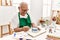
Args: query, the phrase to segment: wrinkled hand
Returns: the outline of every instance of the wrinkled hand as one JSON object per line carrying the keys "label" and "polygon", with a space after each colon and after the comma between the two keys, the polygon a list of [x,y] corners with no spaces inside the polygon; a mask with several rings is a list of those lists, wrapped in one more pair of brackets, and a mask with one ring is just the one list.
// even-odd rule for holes
{"label": "wrinkled hand", "polygon": [[24,32],[26,32],[30,29],[29,28],[28,26],[24,26],[23,29]]}
{"label": "wrinkled hand", "polygon": [[21,32],[22,30],[22,28],[15,28],[14,31],[17,32]]}
{"label": "wrinkled hand", "polygon": [[37,26],[33,23],[32,22],[32,27],[36,27]]}
{"label": "wrinkled hand", "polygon": [[38,28],[34,23],[32,23],[32,27],[35,27],[39,29],[37,30],[40,30],[39,26]]}

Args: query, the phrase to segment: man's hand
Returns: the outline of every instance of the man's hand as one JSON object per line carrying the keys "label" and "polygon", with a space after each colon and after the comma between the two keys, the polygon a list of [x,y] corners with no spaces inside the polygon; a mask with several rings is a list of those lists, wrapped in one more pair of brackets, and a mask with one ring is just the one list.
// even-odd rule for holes
{"label": "man's hand", "polygon": [[24,26],[23,28],[15,28],[14,31],[17,32],[21,32],[22,31],[26,32],[30,29],[29,28],[28,26]]}
{"label": "man's hand", "polygon": [[33,23],[32,22],[32,27],[36,27],[37,26]]}
{"label": "man's hand", "polygon": [[30,29],[29,28],[28,26],[24,26],[23,29],[24,32],[26,32]]}
{"label": "man's hand", "polygon": [[22,28],[15,28],[14,31],[17,32],[21,32],[22,30]]}
{"label": "man's hand", "polygon": [[39,29],[37,30],[40,30],[39,26],[38,28],[34,23],[32,23],[32,27],[35,27]]}

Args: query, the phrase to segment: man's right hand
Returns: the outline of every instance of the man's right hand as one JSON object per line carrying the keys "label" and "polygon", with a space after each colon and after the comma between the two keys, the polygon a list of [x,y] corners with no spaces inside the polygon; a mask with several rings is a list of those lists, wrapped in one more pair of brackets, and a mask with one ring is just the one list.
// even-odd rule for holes
{"label": "man's right hand", "polygon": [[17,32],[21,32],[22,30],[22,28],[15,28],[14,31]]}
{"label": "man's right hand", "polygon": [[15,28],[14,31],[17,32],[21,32],[22,31],[26,32],[30,29],[29,28],[28,26],[24,26],[23,28]]}
{"label": "man's right hand", "polygon": [[23,29],[24,32],[26,32],[30,29],[29,28],[28,26],[24,26]]}

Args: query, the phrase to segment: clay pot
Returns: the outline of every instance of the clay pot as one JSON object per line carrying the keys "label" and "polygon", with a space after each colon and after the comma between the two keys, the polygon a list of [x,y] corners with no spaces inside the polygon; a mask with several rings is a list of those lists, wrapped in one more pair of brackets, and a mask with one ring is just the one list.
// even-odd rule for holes
{"label": "clay pot", "polygon": [[44,20],[40,20],[41,25],[42,24],[46,22]]}
{"label": "clay pot", "polygon": [[54,21],[56,21],[56,18],[54,17],[51,19]]}

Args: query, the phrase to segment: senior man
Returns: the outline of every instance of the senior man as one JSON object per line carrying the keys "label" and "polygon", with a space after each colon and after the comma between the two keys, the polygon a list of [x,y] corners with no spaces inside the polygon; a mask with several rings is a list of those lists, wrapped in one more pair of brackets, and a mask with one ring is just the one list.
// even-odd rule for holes
{"label": "senior man", "polygon": [[35,24],[31,22],[33,20],[30,19],[30,15],[27,13],[28,9],[28,4],[25,2],[21,2],[18,8],[19,10],[18,15],[14,16],[13,20],[12,18],[13,21],[11,22],[14,22],[15,28],[14,26],[14,31],[17,32],[25,31],[25,32],[29,30],[29,28],[34,27],[35,27]]}

